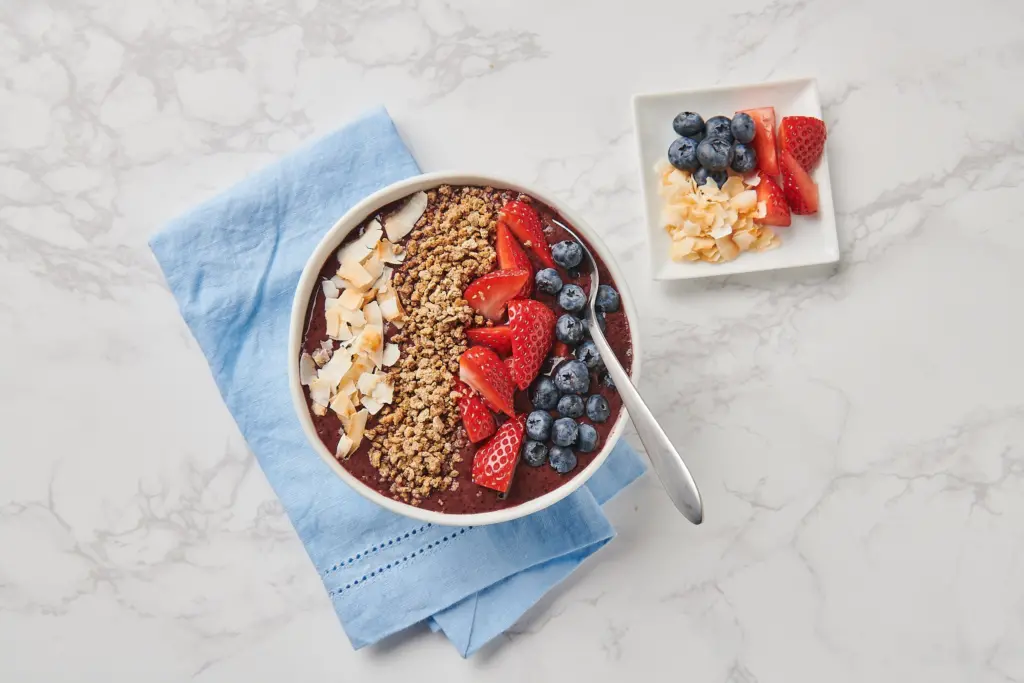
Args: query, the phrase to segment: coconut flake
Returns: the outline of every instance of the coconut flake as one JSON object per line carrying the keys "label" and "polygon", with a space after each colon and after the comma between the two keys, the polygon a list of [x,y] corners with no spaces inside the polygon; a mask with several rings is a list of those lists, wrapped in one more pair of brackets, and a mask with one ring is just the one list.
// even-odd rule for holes
{"label": "coconut flake", "polygon": [[354,450],[354,442],[345,434],[341,434],[336,449],[336,458],[341,459],[347,458]]}
{"label": "coconut flake", "polygon": [[359,264],[375,252],[383,233],[380,223],[374,218],[366,227],[362,235],[338,250],[337,255],[339,263],[343,264],[347,261],[354,261]]}
{"label": "coconut flake", "polygon": [[342,262],[337,274],[344,279],[350,282],[353,286],[362,290],[366,289],[372,282],[375,278],[358,261],[350,259]]}
{"label": "coconut flake", "polygon": [[310,398],[313,403],[319,405],[326,407],[329,403],[330,395],[332,387],[330,386],[329,382],[319,377],[311,381],[309,385]]}
{"label": "coconut flake", "polygon": [[302,386],[307,386],[317,377],[316,364],[313,358],[309,353],[303,352],[301,355],[299,364],[300,382]]}
{"label": "coconut flake", "polygon": [[398,361],[400,354],[400,350],[398,345],[393,343],[387,343],[384,348],[382,356],[382,365],[385,367],[390,367]]}
{"label": "coconut flake", "polygon": [[385,219],[385,229],[388,239],[395,244],[409,234],[426,209],[429,200],[426,193],[421,191],[412,195],[400,209]]}
{"label": "coconut flake", "polygon": [[352,358],[346,353],[338,351],[334,354],[331,359],[319,372],[318,378],[327,382],[332,393],[339,386],[343,378],[352,366]]}

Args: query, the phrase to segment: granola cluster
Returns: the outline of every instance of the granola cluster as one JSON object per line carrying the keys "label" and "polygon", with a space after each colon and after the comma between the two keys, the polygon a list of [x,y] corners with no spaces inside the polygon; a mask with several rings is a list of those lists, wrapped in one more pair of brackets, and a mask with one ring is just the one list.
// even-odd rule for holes
{"label": "granola cluster", "polygon": [[392,279],[407,314],[403,328],[390,339],[401,346],[400,362],[390,371],[389,379],[394,388],[393,404],[383,408],[378,423],[365,433],[371,443],[369,458],[383,480],[391,482],[390,492],[400,499],[415,505],[434,491],[455,490],[458,486],[456,465],[465,440],[456,405],[455,379],[459,370],[459,356],[467,347],[465,328],[482,322],[463,297],[464,288],[474,279],[493,270],[496,256],[492,244],[501,197],[499,192],[488,188],[443,186],[428,193],[428,206],[405,245],[407,257]]}

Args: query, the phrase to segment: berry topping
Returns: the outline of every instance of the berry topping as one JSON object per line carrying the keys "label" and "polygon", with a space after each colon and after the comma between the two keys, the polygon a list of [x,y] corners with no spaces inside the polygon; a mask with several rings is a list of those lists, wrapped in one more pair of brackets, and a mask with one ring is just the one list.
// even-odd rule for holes
{"label": "berry topping", "polygon": [[782,118],[779,127],[778,145],[780,152],[784,151],[790,153],[804,170],[812,172],[821,160],[827,135],[824,122],[818,118],[802,116],[788,116]]}
{"label": "berry topping", "polygon": [[503,424],[489,441],[477,450],[473,460],[472,479],[474,483],[503,493],[509,490],[523,440],[523,419],[514,417]]}
{"label": "berry topping", "polygon": [[481,346],[469,348],[459,357],[460,379],[470,387],[482,395],[486,402],[513,418],[514,412],[512,400],[515,387],[506,366],[492,349]]}
{"label": "berry topping", "polygon": [[583,250],[581,245],[577,242],[570,240],[566,240],[557,243],[552,246],[552,255],[556,263],[564,268],[569,269],[574,268],[579,265],[583,257]]}
{"label": "berry topping", "polygon": [[466,334],[468,341],[472,344],[481,344],[490,347],[502,355],[509,355],[512,351],[512,346],[510,330],[509,326],[505,325],[500,326],[473,328],[466,330]]}
{"label": "berry topping", "polygon": [[806,171],[788,151],[784,150],[780,153],[780,160],[782,171],[783,193],[793,213],[800,215],[807,215],[817,213],[819,206],[818,188]]}
{"label": "berry topping", "polygon": [[598,442],[598,434],[595,428],[591,425],[583,423],[578,425],[578,432],[576,448],[581,452],[586,453],[592,452],[597,448]]}
{"label": "berry topping", "polygon": [[548,377],[541,377],[534,383],[531,399],[533,406],[539,410],[552,410],[556,408],[560,397],[560,393],[555,384],[554,380]]}
{"label": "berry topping", "polygon": [[596,345],[593,341],[588,340],[579,345],[576,351],[576,358],[584,363],[588,369],[593,370],[602,367],[603,363]]}
{"label": "berry topping", "polygon": [[722,139],[731,144],[733,141],[733,134],[731,128],[731,122],[729,118],[724,116],[715,116],[707,120],[705,127],[705,139],[717,138]]}
{"label": "berry topping", "polygon": [[731,141],[721,137],[708,137],[697,146],[697,156],[701,166],[709,172],[724,171],[728,168],[732,160],[733,151]]}
{"label": "berry topping", "polygon": [[698,145],[697,141],[687,137],[679,137],[670,144],[668,151],[668,160],[675,168],[685,171],[694,171],[699,167],[700,163],[697,157],[697,149]]}
{"label": "berry topping", "polygon": [[548,453],[548,449],[546,445],[538,441],[527,440],[524,445],[522,453],[522,460],[528,465],[532,467],[538,467],[542,465],[547,461]]}
{"label": "berry topping", "polygon": [[567,394],[559,399],[557,408],[558,412],[562,417],[571,418],[577,418],[583,416],[585,409],[585,405],[583,400],[580,396],[573,394]]}
{"label": "berry topping", "polygon": [[682,112],[675,117],[672,124],[674,130],[678,135],[690,137],[704,133],[705,125],[704,120],[699,114],[692,112]]}
{"label": "berry topping", "polygon": [[571,360],[560,364],[556,369],[554,379],[555,385],[561,393],[583,394],[589,390],[590,379],[588,370],[585,364],[578,360]]}
{"label": "berry topping", "polygon": [[556,446],[569,447],[574,445],[576,441],[578,432],[578,424],[571,418],[560,418],[554,421],[551,432],[551,438]]}
{"label": "berry topping", "polygon": [[524,247],[530,251],[547,267],[552,267],[556,264],[552,259],[551,251],[544,235],[540,219],[536,211],[529,205],[520,201],[511,201],[506,203],[499,213],[499,223],[506,224]]}
{"label": "berry topping", "polygon": [[758,162],[758,168],[766,174],[772,176],[776,176],[780,173],[776,148],[775,129],[775,112],[773,107],[764,107],[762,108],[746,110],[741,113],[746,113],[753,119],[755,126],[755,135],[752,143],[756,151]]}
{"label": "berry topping", "polygon": [[494,417],[477,395],[466,390],[458,402],[458,408],[463,425],[471,442],[475,443],[485,440],[495,432],[496,428]]}
{"label": "berry topping", "polygon": [[555,328],[555,336],[561,342],[570,346],[574,346],[578,344],[583,340],[585,328],[584,323],[578,318],[570,314],[564,314],[558,318]]}
{"label": "berry topping", "polygon": [[499,270],[484,275],[472,282],[464,292],[464,296],[470,306],[489,319],[496,321],[500,320],[507,302],[519,294],[523,287],[530,280],[530,271],[524,270],[513,270],[509,271]]}
{"label": "berry topping", "polygon": [[598,288],[595,303],[596,310],[600,312],[614,312],[618,311],[620,304],[620,297],[617,291],[609,285],[601,284]]}
{"label": "berry topping", "polygon": [[[514,270],[524,270],[532,274],[533,268],[529,258],[508,227],[500,221],[497,225],[496,238],[496,252],[499,269],[507,271]],[[529,297],[532,289],[532,278],[528,278],[519,292],[519,296]]]}
{"label": "berry topping", "polygon": [[537,410],[530,413],[527,417],[525,425],[525,433],[528,438],[538,441],[545,441],[550,438],[551,430],[554,419],[547,411]]}
{"label": "berry topping", "polygon": [[591,421],[599,423],[604,422],[610,417],[610,407],[606,399],[602,395],[595,394],[588,398],[586,404],[586,415]]}
{"label": "berry topping", "polygon": [[535,280],[538,291],[547,294],[554,295],[559,293],[563,285],[561,278],[555,268],[545,268],[537,272],[535,276]]}
{"label": "berry topping", "polygon": [[752,145],[741,143],[736,143],[733,149],[733,158],[731,168],[736,172],[742,174],[748,173],[757,168],[757,157],[755,149]]}
{"label": "berry topping", "polygon": [[537,376],[552,345],[555,322],[555,314],[543,304],[537,301],[519,299],[508,303],[513,359],[513,378],[520,389],[526,389]]}
{"label": "berry topping", "polygon": [[727,174],[724,170],[722,171],[709,172],[707,169],[702,167],[696,171],[693,175],[694,182],[699,186],[704,186],[710,178],[720,188],[722,187],[727,179]]}
{"label": "berry topping", "polygon": [[742,112],[735,114],[731,122],[731,132],[736,142],[741,143],[749,143],[755,138],[755,125],[753,120],[749,114]]}
{"label": "berry topping", "polygon": [[549,452],[549,464],[555,471],[561,474],[565,474],[575,469],[577,462],[576,454],[570,449],[557,446],[553,446]]}
{"label": "berry topping", "polygon": [[577,313],[583,310],[587,302],[587,297],[583,289],[577,285],[571,284],[563,287],[558,297],[559,306],[564,310],[570,313]]}
{"label": "berry topping", "polygon": [[782,190],[773,178],[769,176],[762,174],[756,190],[758,202],[764,202],[766,206],[766,215],[759,221],[765,225],[786,227],[791,225],[791,214],[790,209]]}

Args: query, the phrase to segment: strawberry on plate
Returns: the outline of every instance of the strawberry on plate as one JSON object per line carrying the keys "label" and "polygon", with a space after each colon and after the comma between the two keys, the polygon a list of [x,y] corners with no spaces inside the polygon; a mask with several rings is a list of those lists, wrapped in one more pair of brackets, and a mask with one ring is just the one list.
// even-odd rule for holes
{"label": "strawberry on plate", "polygon": [[512,351],[512,345],[509,325],[502,325],[500,326],[472,328],[466,330],[467,338],[471,344],[481,344],[489,347],[493,349],[501,355],[509,355]]}
{"label": "strawberry on plate", "polygon": [[518,295],[528,299],[532,290],[532,279],[533,269],[529,258],[509,228],[505,223],[499,222],[497,226],[496,243],[496,251],[499,268],[503,270],[526,270],[531,274]]}
{"label": "strawberry on plate", "polygon": [[799,215],[808,215],[817,213],[819,206],[818,188],[807,172],[794,157],[787,150],[782,150],[780,156],[783,184],[783,193],[793,213]]}
{"label": "strawberry on plate", "polygon": [[788,116],[782,118],[779,127],[778,145],[780,151],[788,151],[806,171],[811,172],[818,164],[822,156],[827,135],[825,124],[822,120],[814,117],[800,116]]}
{"label": "strawberry on plate", "polygon": [[507,415],[514,416],[513,397],[515,386],[506,366],[493,350],[482,346],[468,348],[459,358],[460,380],[482,395],[486,402]]}
{"label": "strawberry on plate", "polygon": [[756,190],[758,202],[765,202],[766,208],[766,215],[757,221],[765,225],[786,227],[791,225],[791,215],[789,206],[782,190],[773,178],[762,173]]}
{"label": "strawberry on plate", "polygon": [[524,247],[530,250],[547,267],[555,268],[550,248],[544,235],[541,222],[538,214],[530,205],[520,201],[514,200],[506,203],[499,212],[499,225],[503,223],[507,225]]}
{"label": "strawberry on plate", "polygon": [[512,378],[520,389],[527,389],[537,376],[554,340],[555,314],[542,303],[532,300],[518,299],[508,303],[513,359]]}
{"label": "strawberry on plate", "polygon": [[780,173],[776,147],[775,123],[776,123],[775,111],[773,107],[764,107],[755,109],[743,110],[754,120],[755,128],[755,136],[752,143],[755,150],[758,162],[758,167],[765,175],[776,176]]}
{"label": "strawberry on plate", "polygon": [[463,425],[471,442],[476,443],[482,441],[492,435],[496,430],[495,418],[477,395],[466,390],[457,405]]}
{"label": "strawberry on plate", "polygon": [[501,319],[505,305],[508,301],[518,295],[530,278],[530,270],[499,270],[488,273],[473,281],[464,292],[464,296],[470,306],[491,320],[497,321]]}
{"label": "strawberry on plate", "polygon": [[524,421],[522,417],[513,417],[502,425],[490,440],[476,451],[472,467],[472,481],[477,484],[504,494],[508,492],[519,457],[524,433]]}

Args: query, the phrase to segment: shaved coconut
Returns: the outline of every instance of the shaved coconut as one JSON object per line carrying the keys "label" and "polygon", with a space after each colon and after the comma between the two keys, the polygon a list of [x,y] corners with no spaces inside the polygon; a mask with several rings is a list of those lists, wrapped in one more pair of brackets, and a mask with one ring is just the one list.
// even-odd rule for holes
{"label": "shaved coconut", "polygon": [[393,387],[386,382],[382,381],[376,385],[372,394],[373,398],[384,404],[390,404],[393,399]]}
{"label": "shaved coconut", "polygon": [[739,250],[737,246],[730,237],[727,236],[716,239],[716,244],[720,253],[725,260],[731,260],[736,258],[739,254]]}
{"label": "shaved coconut", "polygon": [[395,364],[399,358],[400,354],[400,350],[398,345],[393,343],[389,343],[385,345],[382,357],[382,365],[385,367],[389,367]]}
{"label": "shaved coconut", "polygon": [[329,382],[319,377],[310,382],[309,387],[310,398],[313,403],[326,407],[329,403],[330,395],[332,387]]}
{"label": "shaved coconut", "polygon": [[731,234],[732,234],[732,228],[727,224],[722,224],[722,225],[714,229],[709,233],[712,238],[716,239],[723,238]]}
{"label": "shaved coconut", "polygon": [[367,325],[383,325],[383,321],[381,309],[376,301],[372,301],[363,306],[363,313]]}
{"label": "shaved coconut", "polygon": [[744,180],[745,184],[749,187],[756,187],[760,184],[761,180],[760,174],[756,174],[751,177]]}
{"label": "shaved coconut", "polygon": [[307,386],[317,377],[316,364],[310,354],[302,352],[299,363],[300,385]]}
{"label": "shaved coconut", "polygon": [[340,459],[347,458],[354,450],[354,442],[345,434],[341,434],[336,449],[336,457]]}
{"label": "shaved coconut", "polygon": [[357,353],[364,353],[371,361],[374,366],[378,366],[382,365],[383,343],[383,332],[381,326],[373,325],[367,325],[353,343],[353,350]]}
{"label": "shaved coconut", "polygon": [[398,265],[404,261],[405,257],[405,251],[400,254],[395,252],[394,245],[389,241],[385,239],[380,242],[377,250],[377,254],[381,261],[387,264]]}
{"label": "shaved coconut", "polygon": [[339,351],[333,355],[330,361],[319,371],[318,378],[327,382],[332,392],[339,386],[343,378],[352,366],[352,358],[346,353]]}
{"label": "shaved coconut", "polygon": [[757,193],[753,190],[746,190],[737,194],[730,199],[730,206],[738,211],[749,211],[755,209],[757,205]]}
{"label": "shaved coconut", "polygon": [[378,379],[376,375],[367,372],[360,375],[357,385],[359,391],[363,394],[371,394],[378,382]]}
{"label": "shaved coconut", "polygon": [[412,195],[400,209],[385,219],[385,229],[388,239],[395,244],[409,234],[426,209],[429,200],[426,193],[421,191]]}
{"label": "shaved coconut", "polygon": [[346,322],[354,326],[362,326],[366,324],[365,316],[359,308],[354,309],[354,310],[346,308],[339,308],[338,311],[342,319]]}
{"label": "shaved coconut", "polygon": [[371,275],[371,282],[376,280],[383,272],[384,265],[377,255],[373,254],[366,261],[363,265],[364,269]]}
{"label": "shaved coconut", "polygon": [[340,308],[334,308],[326,311],[325,316],[327,335],[333,339],[342,340],[350,339],[352,335],[347,322],[344,318],[346,309]]}
{"label": "shaved coconut", "polygon": [[380,411],[383,406],[384,405],[377,401],[371,396],[363,396],[362,403],[370,415],[376,415]]}
{"label": "shaved coconut", "polygon": [[357,310],[361,308],[362,298],[362,293],[355,289],[348,289],[338,298],[339,306],[340,306],[350,310]]}
{"label": "shaved coconut", "polygon": [[356,409],[349,395],[339,392],[334,397],[330,403],[330,408],[342,418],[347,418],[356,413]]}
{"label": "shaved coconut", "polygon": [[322,290],[326,298],[331,299],[338,297],[339,293],[339,289],[335,283],[330,280],[321,281]]}
{"label": "shaved coconut", "polygon": [[337,393],[346,395],[351,399],[353,399],[357,393],[357,389],[354,382],[350,379],[343,381],[337,389]]}
{"label": "shaved coconut", "polygon": [[317,367],[322,367],[331,359],[332,352],[324,349],[325,348],[318,348],[313,351],[312,357]]}
{"label": "shaved coconut", "polygon": [[749,232],[741,232],[733,235],[733,241],[741,251],[747,251],[756,241],[758,238]]}
{"label": "shaved coconut", "polygon": [[326,415],[327,409],[326,407],[319,404],[313,403],[311,409],[314,415],[322,417]]}
{"label": "shaved coconut", "polygon": [[344,290],[350,285],[346,280],[336,275],[330,278],[330,282],[334,284],[338,289],[340,291]]}
{"label": "shaved coconut", "polygon": [[372,286],[372,289],[382,292],[387,291],[391,285],[391,277],[393,273],[393,269],[387,266],[384,266],[381,273],[374,282]]}
{"label": "shaved coconut", "polygon": [[358,449],[363,437],[366,423],[369,415],[368,411],[364,409],[359,411],[349,419],[349,423],[346,429],[346,434],[352,442],[352,451]]}
{"label": "shaved coconut", "polygon": [[352,285],[360,289],[364,289],[370,285],[375,278],[358,262],[354,260],[347,260],[342,262],[340,267],[337,272],[339,276],[352,283]]}
{"label": "shaved coconut", "polygon": [[361,236],[339,249],[337,255],[339,263],[343,264],[347,261],[354,261],[359,264],[375,252],[383,233],[379,221],[373,219],[368,225]]}

